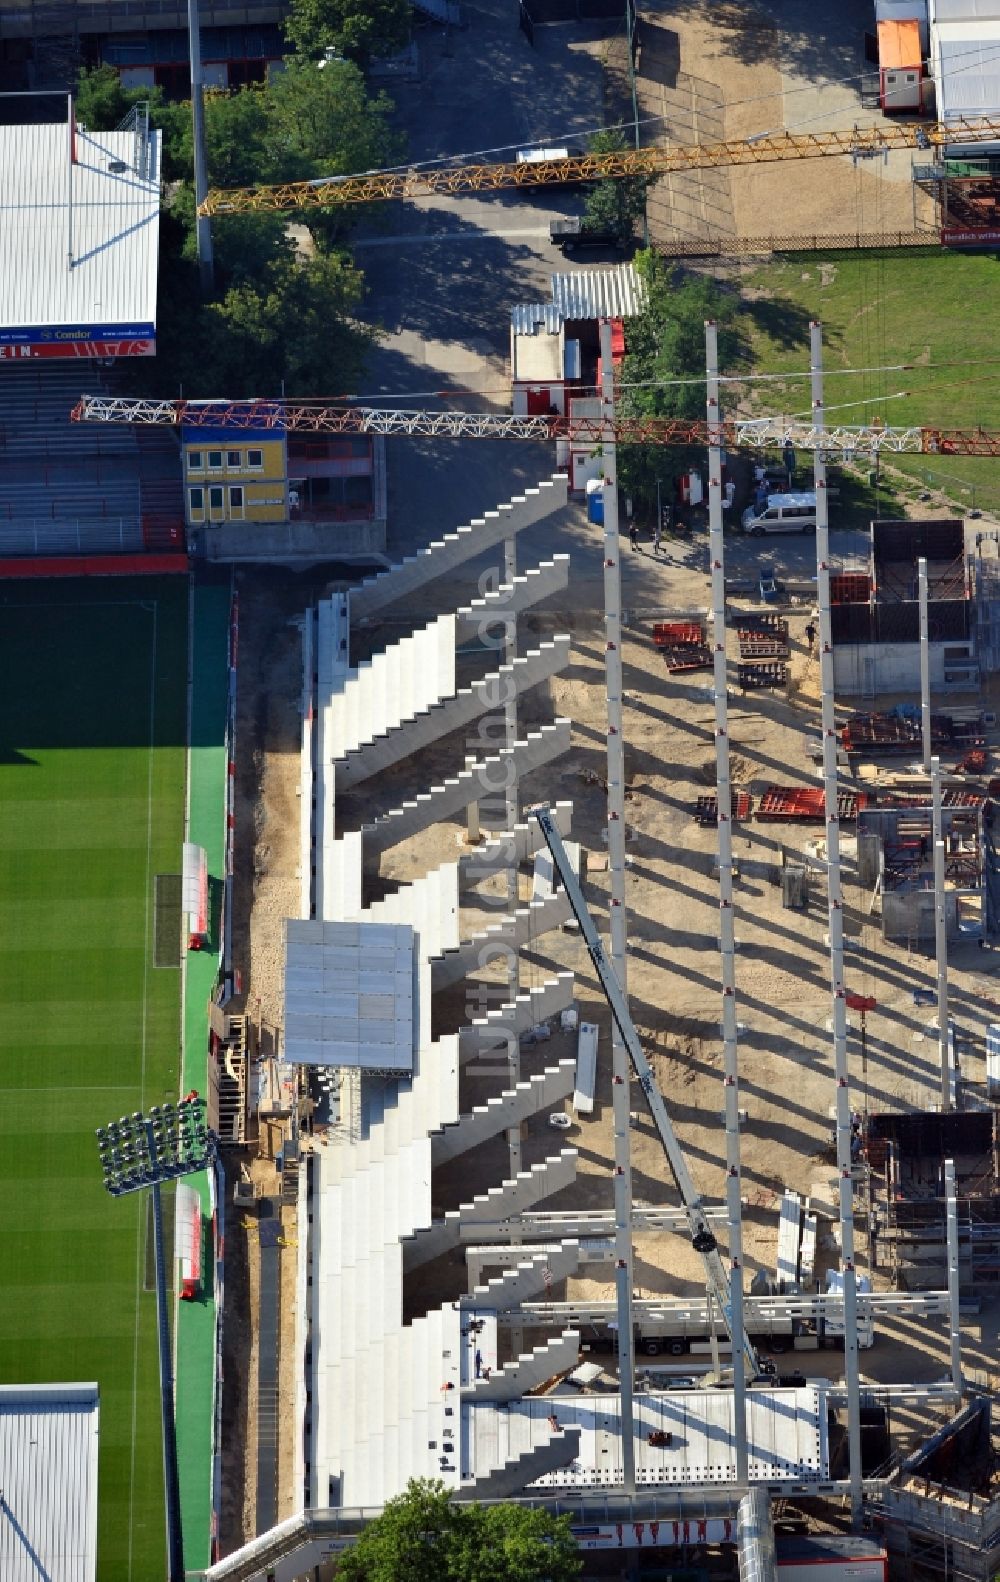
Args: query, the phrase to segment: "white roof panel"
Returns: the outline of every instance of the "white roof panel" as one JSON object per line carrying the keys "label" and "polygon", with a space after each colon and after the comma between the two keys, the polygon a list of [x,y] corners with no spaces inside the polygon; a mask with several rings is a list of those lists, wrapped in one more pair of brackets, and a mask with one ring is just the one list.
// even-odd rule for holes
{"label": "white roof panel", "polygon": [[405,1072],[412,1071],[414,1048],[413,928],[408,924],[286,921],[285,982],[285,1059],[296,1064],[346,1066]]}
{"label": "white roof panel", "polygon": [[[138,142],[132,132],[91,133],[77,128],[75,162],[71,162],[68,123],[0,127],[0,342],[15,344],[19,340],[150,338],[155,334],[159,200],[159,133],[149,138],[149,175],[139,176],[133,167]],[[48,329],[78,332],[48,337],[15,334]]]}
{"label": "white roof panel", "polygon": [[937,101],[939,118],[946,122],[957,117],[974,118],[995,116],[1000,109],[1000,3],[997,4],[997,20],[981,21],[973,27],[962,23],[948,23],[935,28],[934,57]]}
{"label": "white roof panel", "polygon": [[0,1553],[0,1574],[5,1582],[39,1582],[40,1577],[58,1578],[58,1582],[95,1582],[97,1542],[99,1401],[97,1383],[0,1387]]}
{"label": "white roof panel", "polygon": [[[539,1478],[532,1488],[607,1488],[623,1484],[620,1402],[618,1395],[588,1395],[581,1397],[528,1397],[507,1403],[498,1411],[485,1403],[463,1406],[463,1478],[476,1477],[489,1468],[550,1440],[554,1432],[547,1418],[554,1410],[560,1430],[579,1427],[581,1434],[578,1459]],[[637,1482],[642,1486],[725,1484],[736,1479],[732,1390],[687,1391],[635,1396],[635,1461]],[[792,1479],[818,1482],[829,1475],[825,1402],[813,1386],[802,1388],[755,1389],[747,1395],[749,1474],[752,1480]],[[669,1436],[667,1443],[650,1444],[649,1434]]]}

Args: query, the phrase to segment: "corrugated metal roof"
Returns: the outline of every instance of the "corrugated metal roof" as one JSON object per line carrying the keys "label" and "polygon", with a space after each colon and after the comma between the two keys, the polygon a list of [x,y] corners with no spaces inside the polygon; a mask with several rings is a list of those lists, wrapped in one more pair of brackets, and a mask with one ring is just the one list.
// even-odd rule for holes
{"label": "corrugated metal roof", "polygon": [[973,29],[965,24],[949,24],[936,29],[934,50],[938,116],[943,122],[958,116],[969,118],[994,116],[1000,109],[1000,19],[994,21],[978,22]]}
{"label": "corrugated metal roof", "polygon": [[284,1053],[287,1060],[296,1064],[348,1066],[410,1073],[413,1066],[413,930],[410,925],[369,922],[354,923],[289,919],[286,924]]}
{"label": "corrugated metal roof", "polygon": [[99,1409],[97,1384],[0,1386],[0,1574],[5,1582],[38,1582],[43,1575],[64,1582],[93,1582],[96,1577]]}
{"label": "corrugated metal roof", "polygon": [[991,20],[1000,19],[1000,0],[934,0],[932,18],[934,23]]}
{"label": "corrugated metal roof", "polygon": [[645,287],[632,264],[622,264],[617,266],[575,271],[568,274],[553,274],[551,278],[553,303],[564,319],[571,320],[635,317],[644,310],[646,302]]}
{"label": "corrugated metal roof", "polygon": [[557,335],[562,328],[563,318],[557,306],[553,303],[519,304],[511,309],[511,323],[515,335],[538,335],[542,330],[549,335]]}
{"label": "corrugated metal roof", "polygon": [[[139,177],[132,167],[137,142],[132,132],[76,133],[76,162],[70,165],[68,125],[60,124],[0,127],[0,330],[67,327],[152,333],[155,322],[159,207],[159,133],[151,135],[150,177]],[[124,162],[125,171],[108,168]],[[90,339],[115,338],[94,334]]]}

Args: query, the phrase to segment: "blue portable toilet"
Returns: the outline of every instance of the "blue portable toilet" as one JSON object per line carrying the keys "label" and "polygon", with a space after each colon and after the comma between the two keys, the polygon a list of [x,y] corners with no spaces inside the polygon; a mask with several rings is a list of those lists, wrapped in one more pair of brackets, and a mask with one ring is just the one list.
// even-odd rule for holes
{"label": "blue portable toilet", "polygon": [[589,522],[603,526],[604,522],[603,479],[599,478],[594,478],[587,481],[586,487],[587,497],[587,516]]}

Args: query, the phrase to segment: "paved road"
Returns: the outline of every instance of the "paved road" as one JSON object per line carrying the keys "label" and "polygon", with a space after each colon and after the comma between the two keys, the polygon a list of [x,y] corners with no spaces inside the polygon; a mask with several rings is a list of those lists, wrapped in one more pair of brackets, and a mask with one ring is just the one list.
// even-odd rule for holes
{"label": "paved road", "polygon": [[[457,405],[509,407],[509,316],[514,303],[549,299],[551,274],[567,266],[547,240],[551,217],[580,211],[581,197],[570,189],[557,189],[526,200],[517,194],[432,198],[385,206],[355,244],[368,284],[367,317],[385,327],[385,339],[373,357],[366,395],[411,397],[415,405],[435,405],[442,391]],[[539,27],[534,50],[518,29],[512,0],[489,0],[466,7],[470,26],[459,34],[430,30],[420,35],[421,81],[392,85],[399,123],[407,134],[410,159],[419,161],[479,151],[499,159],[530,143],[576,141],[600,122],[603,87],[600,25]],[[552,447],[501,442],[389,440],[389,550],[405,554],[496,506],[554,471]],[[623,555],[625,605],[631,608],[672,608],[703,599],[707,554],[703,533],[673,547],[655,564],[651,555]],[[558,551],[573,554],[575,610],[602,609],[600,532],[587,524],[582,505],[577,504],[521,535],[521,563],[527,565]],[[815,548],[811,537],[747,541],[733,534],[729,562],[733,578],[754,578],[762,567],[797,579],[808,575]],[[473,587],[482,565],[472,562],[464,582]],[[838,552],[853,552],[856,535],[845,535]]]}

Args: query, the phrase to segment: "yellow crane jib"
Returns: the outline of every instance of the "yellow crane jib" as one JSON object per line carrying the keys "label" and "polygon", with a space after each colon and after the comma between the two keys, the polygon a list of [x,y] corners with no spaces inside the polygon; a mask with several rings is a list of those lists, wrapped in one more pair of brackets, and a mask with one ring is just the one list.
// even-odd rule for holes
{"label": "yellow crane jib", "polygon": [[899,149],[935,150],[947,145],[966,147],[1000,140],[1000,118],[978,118],[947,123],[897,122],[832,131],[767,133],[739,140],[578,155],[545,161],[462,164],[431,169],[377,172],[227,190],[210,190],[197,212],[206,216],[260,212],[289,212],[432,195],[455,195],[633,176],[654,177],[688,170],[840,155],[863,159]]}

